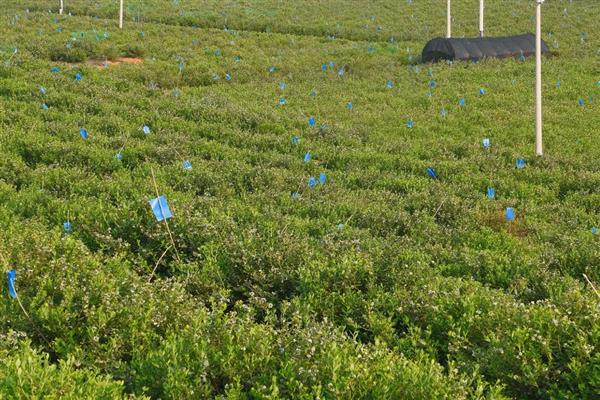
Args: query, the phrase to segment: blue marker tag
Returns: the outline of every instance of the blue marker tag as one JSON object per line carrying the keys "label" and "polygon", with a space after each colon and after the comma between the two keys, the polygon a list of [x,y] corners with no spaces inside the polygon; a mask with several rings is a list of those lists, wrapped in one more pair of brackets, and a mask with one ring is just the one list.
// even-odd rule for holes
{"label": "blue marker tag", "polygon": [[335,67],[335,63],[332,61],[329,62],[329,67],[333,69]]}
{"label": "blue marker tag", "polygon": [[309,126],[314,127],[316,125],[316,121],[314,117],[310,117],[308,122]]}
{"label": "blue marker tag", "polygon": [[164,220],[172,217],[172,214],[166,199],[163,195],[158,197],[153,199],[149,201],[150,206],[152,210],[157,221],[160,222]]}
{"label": "blue marker tag", "polygon": [[427,97],[430,98],[432,97],[432,92],[430,91],[427,92]]}
{"label": "blue marker tag", "polygon": [[369,52],[367,53],[372,53],[376,50],[372,47],[368,47],[367,51]]}
{"label": "blue marker tag", "polygon": [[228,73],[226,73],[225,76],[225,80],[227,81],[231,81],[232,78],[230,74]]}
{"label": "blue marker tag", "polygon": [[344,224],[340,223],[339,223],[337,226],[337,228],[341,230],[342,228],[343,230]]}
{"label": "blue marker tag", "polygon": [[599,230],[597,227],[592,227],[591,231],[593,235],[594,234],[598,234]]}
{"label": "blue marker tag", "polygon": [[240,56],[236,56],[234,59],[235,62],[238,63],[241,61],[241,57]]}
{"label": "blue marker tag", "polygon": [[282,106],[286,104],[286,102],[285,98],[280,98],[279,101],[279,105],[283,105]]}
{"label": "blue marker tag", "polygon": [[41,108],[44,110],[48,110],[49,108],[47,104],[46,103],[42,103]]}
{"label": "blue marker tag", "polygon": [[561,88],[561,81],[559,80],[557,80],[556,84],[556,88],[559,89]]}
{"label": "blue marker tag", "polygon": [[304,158],[304,162],[307,163],[311,160],[311,157],[310,152],[307,151],[305,154]]}
{"label": "blue marker tag", "polygon": [[221,80],[220,79],[219,75],[215,73],[214,75],[213,73],[212,79],[215,81]]}
{"label": "blue marker tag", "polygon": [[184,63],[183,62],[179,62],[178,65],[179,72],[182,72],[184,67]]}
{"label": "blue marker tag", "polygon": [[52,73],[59,73],[60,71],[58,67],[52,67],[51,70]]}
{"label": "blue marker tag", "polygon": [[39,92],[43,95],[45,95],[47,91],[45,87],[41,86],[40,85]]}
{"label": "blue marker tag", "polygon": [[386,86],[388,89],[392,89],[393,87],[393,82],[391,81],[387,81]]}
{"label": "blue marker tag", "polygon": [[142,129],[144,134],[149,135],[151,131],[149,126],[145,125],[144,125]]}
{"label": "blue marker tag", "polygon": [[507,221],[514,221],[515,219],[515,212],[513,208],[511,207],[507,207],[506,210],[505,216]]}
{"label": "blue marker tag", "polygon": [[408,129],[409,127],[409,129],[412,128],[413,128],[414,124],[415,123],[411,120],[408,120],[406,125]]}
{"label": "blue marker tag", "polygon": [[13,298],[16,298],[17,296],[15,288],[16,270],[12,269],[7,272],[8,284],[8,288],[9,296]]}
{"label": "blue marker tag", "polygon": [[269,69],[269,73],[274,73],[276,70],[277,69],[273,66],[272,65]]}
{"label": "blue marker tag", "polygon": [[297,192],[293,192],[292,195],[292,199],[294,200],[298,200],[300,198],[300,194]]}
{"label": "blue marker tag", "polygon": [[578,102],[579,106],[584,106],[584,101],[583,99],[579,99]]}
{"label": "blue marker tag", "polygon": [[348,102],[346,106],[347,109],[352,110],[353,108],[353,104],[352,102]]}
{"label": "blue marker tag", "polygon": [[286,84],[282,82],[282,83],[279,84],[279,89],[283,91],[284,89],[285,91],[286,85]]}
{"label": "blue marker tag", "polygon": [[317,179],[316,181],[315,177],[309,177],[308,181],[308,185],[310,188],[314,188],[317,184]]}
{"label": "blue marker tag", "polygon": [[516,161],[516,165],[517,169],[521,169],[525,168],[526,163],[524,159],[517,159]]}
{"label": "blue marker tag", "polygon": [[322,71],[327,71],[327,64],[322,64],[321,67]]}
{"label": "blue marker tag", "polygon": [[495,197],[495,189],[490,187],[488,187],[487,190],[487,198],[490,199],[494,199]]}
{"label": "blue marker tag", "polygon": [[464,107],[466,103],[465,99],[464,98],[460,98],[462,99],[459,99],[459,106]]}
{"label": "blue marker tag", "polygon": [[180,91],[178,89],[175,89],[172,91],[172,95],[177,98],[180,96]]}
{"label": "blue marker tag", "polygon": [[312,90],[309,95],[312,97],[316,97],[317,94],[316,91]]}
{"label": "blue marker tag", "polygon": [[324,173],[320,173],[319,178],[319,180],[320,184],[324,185],[326,183],[327,179],[326,174]]}
{"label": "blue marker tag", "polygon": [[190,161],[188,160],[184,160],[182,163],[183,168],[186,170],[192,170],[192,165]]}
{"label": "blue marker tag", "polygon": [[221,52],[218,48],[217,50],[214,50],[214,55],[217,56],[221,56]]}
{"label": "blue marker tag", "polygon": [[489,149],[491,146],[491,142],[489,138],[485,138],[482,140],[482,144],[485,149]]}
{"label": "blue marker tag", "polygon": [[440,113],[440,114],[442,118],[446,118],[448,114],[448,111],[444,108],[443,108]]}
{"label": "blue marker tag", "polygon": [[436,88],[437,84],[435,80],[430,80],[430,84],[429,85],[431,89]]}
{"label": "blue marker tag", "polygon": [[82,77],[83,76],[79,73],[78,72],[75,76],[75,80],[77,81],[81,81]]}
{"label": "blue marker tag", "polygon": [[427,169],[427,173],[429,177],[433,179],[437,179],[437,173],[434,168],[430,167],[428,168]]}
{"label": "blue marker tag", "polygon": [[119,152],[115,155],[115,159],[121,161],[122,159],[122,154],[123,153]]}
{"label": "blue marker tag", "polygon": [[342,69],[338,70],[338,76],[340,76],[340,77],[344,75],[345,74],[345,70],[344,68],[340,68]]}
{"label": "blue marker tag", "polygon": [[88,139],[89,136],[87,130],[83,128],[80,128],[79,132],[81,137],[84,139]]}
{"label": "blue marker tag", "polygon": [[65,221],[63,224],[63,230],[68,233],[72,231],[72,226],[70,222],[71,221]]}
{"label": "blue marker tag", "polygon": [[479,94],[483,96],[485,94],[485,90],[484,88],[480,88],[479,93]]}
{"label": "blue marker tag", "polygon": [[297,145],[299,141],[299,138],[296,136],[292,136],[291,140],[291,144],[293,145]]}

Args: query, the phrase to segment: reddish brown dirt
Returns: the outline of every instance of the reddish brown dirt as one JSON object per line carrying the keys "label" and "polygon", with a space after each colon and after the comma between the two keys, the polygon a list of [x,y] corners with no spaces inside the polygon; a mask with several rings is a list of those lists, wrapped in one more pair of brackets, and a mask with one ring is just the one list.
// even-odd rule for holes
{"label": "reddish brown dirt", "polygon": [[119,65],[124,64],[140,64],[144,62],[143,58],[125,57],[120,57],[114,60],[88,60],[88,64],[101,68],[110,67]]}

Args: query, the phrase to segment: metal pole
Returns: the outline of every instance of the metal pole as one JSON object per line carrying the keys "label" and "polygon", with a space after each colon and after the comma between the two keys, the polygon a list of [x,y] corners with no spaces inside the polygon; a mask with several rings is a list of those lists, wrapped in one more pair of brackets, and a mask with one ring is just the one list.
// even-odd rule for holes
{"label": "metal pole", "polygon": [[480,0],[480,14],[479,25],[480,37],[483,37],[484,35],[484,0]]}
{"label": "metal pole", "polygon": [[447,0],[447,38],[451,38],[451,0]]}
{"label": "metal pole", "polygon": [[537,0],[536,13],[536,146],[536,153],[539,157],[543,155],[542,130],[542,87],[541,42],[541,7],[544,0]]}
{"label": "metal pole", "polygon": [[119,24],[119,28],[122,29],[123,27],[123,0],[120,0],[120,9]]}
{"label": "metal pole", "polygon": [[59,5],[60,6],[59,9],[59,14],[62,14],[63,12],[63,0],[60,0]]}

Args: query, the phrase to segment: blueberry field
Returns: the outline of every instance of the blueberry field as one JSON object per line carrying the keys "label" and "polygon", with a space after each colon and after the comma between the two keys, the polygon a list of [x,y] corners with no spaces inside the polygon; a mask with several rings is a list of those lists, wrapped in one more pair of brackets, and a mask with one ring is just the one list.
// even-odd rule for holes
{"label": "blueberry field", "polygon": [[[118,0],[66,0],[61,16],[58,0],[3,0],[0,13],[0,399],[214,399],[600,399],[600,2],[593,0],[549,0],[544,3],[542,33],[550,51],[543,59],[544,157],[535,156],[535,59],[525,58],[422,64],[419,57],[427,40],[446,34],[446,1],[431,0],[244,0],[124,0],[124,29],[118,29]],[[486,0],[486,34],[498,36],[535,32],[535,0]],[[472,38],[478,34],[478,1],[453,0],[453,35]]]}

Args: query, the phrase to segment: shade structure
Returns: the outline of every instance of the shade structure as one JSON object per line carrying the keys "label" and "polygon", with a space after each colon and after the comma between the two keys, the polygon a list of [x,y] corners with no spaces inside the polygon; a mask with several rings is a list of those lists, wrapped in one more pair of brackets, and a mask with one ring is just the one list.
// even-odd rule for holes
{"label": "shade structure", "polygon": [[[531,33],[521,35],[501,37],[455,38],[436,38],[429,41],[424,48],[422,54],[422,62],[436,62],[440,60],[478,60],[484,58],[497,58],[518,57],[522,56],[527,57],[535,54],[535,35]],[[542,53],[547,53],[549,50],[545,42],[542,41]]]}

